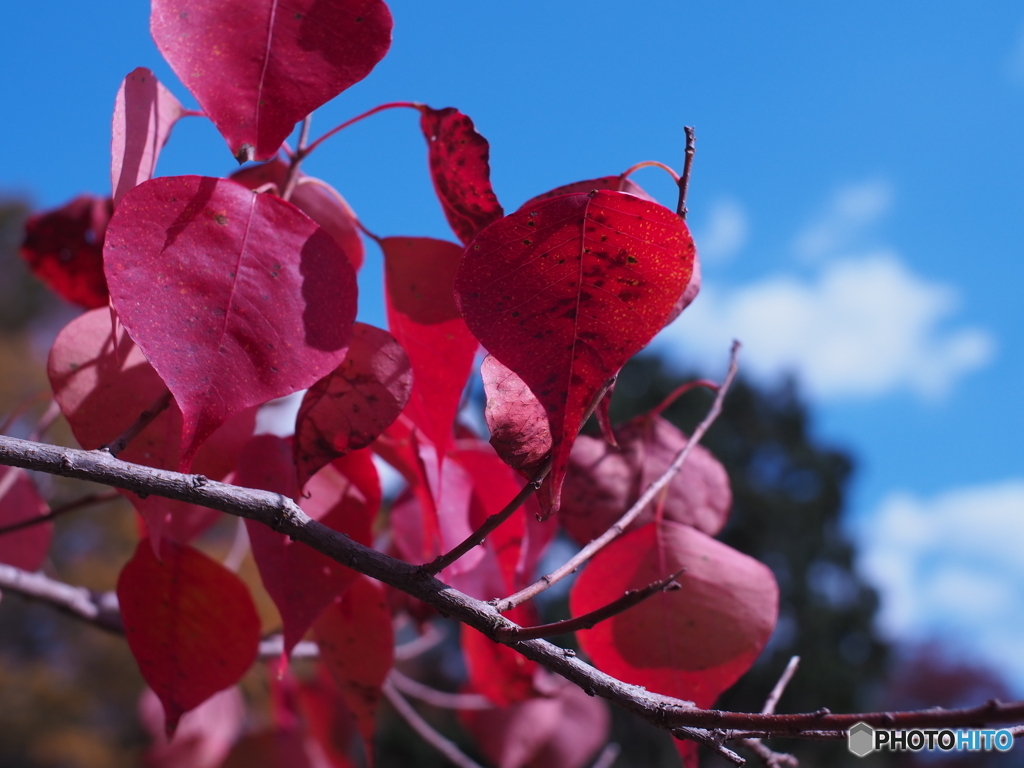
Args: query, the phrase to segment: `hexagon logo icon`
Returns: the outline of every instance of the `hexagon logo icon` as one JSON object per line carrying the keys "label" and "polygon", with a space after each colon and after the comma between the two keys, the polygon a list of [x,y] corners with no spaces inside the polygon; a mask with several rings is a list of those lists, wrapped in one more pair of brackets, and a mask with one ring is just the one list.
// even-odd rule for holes
{"label": "hexagon logo icon", "polygon": [[859,722],[849,729],[848,734],[848,748],[850,752],[859,757],[863,757],[874,751],[874,729],[865,723]]}

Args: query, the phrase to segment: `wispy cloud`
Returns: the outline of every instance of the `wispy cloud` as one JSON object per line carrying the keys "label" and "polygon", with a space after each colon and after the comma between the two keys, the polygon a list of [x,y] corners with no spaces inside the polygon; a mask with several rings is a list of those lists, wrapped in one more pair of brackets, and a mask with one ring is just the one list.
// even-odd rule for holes
{"label": "wispy cloud", "polygon": [[881,590],[880,627],[892,636],[904,639],[921,639],[939,634],[975,649],[997,668],[1010,672],[1018,688],[1024,688],[1024,658],[1020,653],[1020,639],[1024,634],[1024,537],[1024,479],[1016,478],[997,483],[954,489],[925,500],[902,492],[890,495],[859,529],[860,569]]}
{"label": "wispy cloud", "polygon": [[691,307],[657,338],[657,346],[668,345],[680,352],[672,356],[683,364],[718,368],[732,338],[743,340],[745,370],[764,379],[794,372],[811,396],[823,398],[871,397],[905,389],[931,399],[944,395],[962,375],[987,363],[993,357],[994,341],[986,331],[968,326],[945,331],[942,323],[956,310],[956,290],[914,275],[894,254],[882,252],[863,257],[829,263],[812,281],[779,275],[729,291],[707,286]]}
{"label": "wispy cloud", "polygon": [[728,199],[722,199],[712,203],[706,223],[696,229],[695,238],[701,258],[707,261],[724,262],[736,255],[746,244],[748,233],[748,223],[745,211],[738,202]]}
{"label": "wispy cloud", "polygon": [[867,227],[877,221],[890,210],[893,200],[893,192],[890,185],[883,181],[867,181],[841,187],[834,195],[819,218],[799,232],[794,242],[794,250],[802,260],[812,262],[827,256],[841,255],[858,244],[857,240]]}

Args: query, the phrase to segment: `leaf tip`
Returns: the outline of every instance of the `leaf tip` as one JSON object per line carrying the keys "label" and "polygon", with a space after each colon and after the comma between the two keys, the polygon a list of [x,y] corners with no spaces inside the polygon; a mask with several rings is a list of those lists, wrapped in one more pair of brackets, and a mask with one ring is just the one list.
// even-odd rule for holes
{"label": "leaf tip", "polygon": [[243,143],[234,156],[240,165],[254,161],[256,152],[255,147],[251,144],[247,143]]}

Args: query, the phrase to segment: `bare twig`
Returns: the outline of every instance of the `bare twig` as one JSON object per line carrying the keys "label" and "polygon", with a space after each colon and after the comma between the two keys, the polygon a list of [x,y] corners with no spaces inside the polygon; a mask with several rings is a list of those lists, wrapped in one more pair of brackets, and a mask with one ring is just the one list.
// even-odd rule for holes
{"label": "bare twig", "polygon": [[[32,407],[48,398],[52,397],[48,391],[42,391],[28,397],[16,406],[14,410],[8,414],[0,426],[0,434],[6,434],[20,417]],[[37,436],[31,439],[38,439]]]}
{"label": "bare twig", "polygon": [[761,713],[767,714],[771,714],[775,712],[778,703],[786,688],[798,669],[800,661],[800,657],[795,655],[790,660],[786,667],[767,699]]}
{"label": "bare twig", "polygon": [[590,629],[598,623],[625,611],[659,592],[676,590],[682,588],[674,580],[684,572],[680,570],[664,579],[654,582],[639,590],[628,590],[621,597],[602,607],[578,617],[538,626],[500,630],[497,634],[501,641],[509,643],[520,640],[557,636],[582,629]]}
{"label": "bare twig", "polygon": [[431,727],[402,696],[389,679],[384,683],[383,693],[395,709],[418,734],[459,768],[481,768],[481,766],[466,755],[453,743]]}
{"label": "bare twig", "polygon": [[685,155],[683,171],[678,183],[679,194],[676,213],[681,218],[685,220],[687,216],[688,210],[686,206],[686,201],[689,183],[693,160],[695,153],[695,129],[691,126],[684,127],[686,139]]}
{"label": "bare twig", "polygon": [[529,586],[510,596],[494,603],[498,612],[505,612],[531,599],[575,571],[605,546],[622,534],[644,509],[681,469],[695,445],[699,442],[721,412],[722,404],[738,370],[737,361],[739,342],[733,342],[729,369],[709,411],[672,463],[660,477],[650,485],[637,501],[615,524],[599,537],[591,542],[562,566]]}
{"label": "bare twig", "polygon": [[301,152],[302,156],[306,156],[312,152],[322,143],[337,133],[353,124],[382,111],[395,108],[407,108],[420,109],[421,105],[411,102],[393,102],[380,105],[346,121],[332,129],[320,137],[303,150],[301,148],[297,155]]}
{"label": "bare twig", "polygon": [[401,692],[438,708],[465,710],[479,710],[494,709],[494,704],[486,697],[479,694],[460,694],[441,691],[426,685],[407,676],[393,668],[389,674],[389,680]]}
{"label": "bare twig", "polygon": [[[474,548],[483,544],[488,536],[504,522],[525,502],[528,497],[538,490],[551,469],[552,461],[550,456],[538,469],[533,477],[502,510],[488,517],[483,524],[449,552],[422,566],[423,571],[433,576],[439,573]],[[587,422],[609,390],[614,386],[616,377],[612,377],[605,382],[588,407],[581,422],[581,428]]]}
{"label": "bare twig", "polygon": [[28,438],[29,440],[38,441],[49,429],[61,414],[60,406],[56,399],[52,399],[34,427]]}
{"label": "bare twig", "polygon": [[168,408],[172,400],[172,396],[169,390],[165,391],[145,410],[138,417],[116,440],[100,448],[115,457],[121,453],[133,439],[152,423],[155,418]]}
{"label": "bare twig", "polygon": [[[799,765],[798,761],[793,755],[777,752],[769,748],[759,738],[747,738],[738,743],[754,752],[767,768],[781,768],[786,765],[795,768]],[[797,670],[800,660],[799,656],[793,655],[766,700],[762,713],[767,714],[773,714],[782,695]]]}
{"label": "bare twig", "polygon": [[746,760],[733,751],[724,746],[720,737],[713,732],[697,728],[681,727],[671,731],[676,738],[694,741],[719,755],[736,766],[741,766],[745,764]]}
{"label": "bare twig", "polygon": [[[291,500],[274,493],[215,482],[198,475],[188,475],[123,462],[102,451],[83,451],[0,436],[0,463],[90,481],[191,503],[261,522],[348,567],[383,582],[430,605],[442,613],[494,640],[501,629],[515,626],[489,604],[473,598],[421,572],[420,568],[365,546],[313,520]],[[517,652],[585,689],[664,729],[689,728],[715,732],[725,740],[756,737],[845,738],[845,729],[861,721],[878,728],[967,728],[999,723],[1020,724],[1024,719],[1024,701],[1005,703],[993,700],[979,706],[953,710],[933,709],[917,711],[832,714],[827,710],[798,714],[752,714],[694,708],[693,703],[653,693],[600,672],[571,653],[543,640],[521,640],[511,644]],[[50,594],[39,597],[60,606],[65,602]]]}
{"label": "bare twig", "polygon": [[123,624],[120,615],[116,595],[110,592],[104,593],[96,593],[82,587],[75,587],[53,579],[41,573],[31,573],[9,565],[0,563],[0,589],[8,590],[30,598],[46,602],[70,614],[111,632],[123,633]]}
{"label": "bare twig", "polygon": [[591,768],[611,768],[621,752],[621,747],[616,743],[612,742],[607,744],[591,766]]}
{"label": "bare twig", "polygon": [[396,646],[394,655],[395,661],[405,661],[416,657],[424,653],[437,645],[444,640],[445,634],[432,625],[428,625],[425,632],[413,640]]}
{"label": "bare twig", "polygon": [[66,513],[80,509],[84,507],[112,500],[118,498],[120,494],[115,490],[108,490],[90,494],[54,508],[47,514],[13,523],[6,526],[0,527],[0,536],[15,532],[29,527],[48,522]]}

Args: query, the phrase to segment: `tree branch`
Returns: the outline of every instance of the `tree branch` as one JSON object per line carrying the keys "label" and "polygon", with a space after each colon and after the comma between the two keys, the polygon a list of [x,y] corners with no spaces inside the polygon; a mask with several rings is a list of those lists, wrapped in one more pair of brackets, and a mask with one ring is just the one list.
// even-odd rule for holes
{"label": "tree branch", "polygon": [[75,587],[51,578],[42,573],[31,573],[7,564],[0,563],[0,588],[34,599],[46,602],[69,614],[93,624],[105,630],[123,635],[124,629],[120,614],[116,595],[110,592],[104,593],[97,593],[82,587]]}
{"label": "tree branch", "polygon": [[685,220],[687,216],[688,210],[686,206],[686,201],[693,160],[695,153],[695,129],[691,126],[684,126],[686,140],[684,165],[682,173],[678,182],[679,194],[676,212],[679,217]]}
{"label": "tree branch", "polygon": [[426,703],[439,708],[465,710],[477,710],[494,709],[495,705],[485,696],[478,694],[460,694],[441,691],[426,685],[407,676],[393,668],[389,674],[389,680],[400,692],[414,697]]}
{"label": "tree branch", "polygon": [[654,481],[627,512],[610,528],[598,538],[592,541],[560,567],[531,585],[508,597],[493,602],[499,613],[505,612],[531,599],[574,572],[604,547],[622,534],[644,509],[681,469],[695,445],[699,442],[721,412],[722,404],[738,370],[737,358],[740,345],[738,341],[734,341],[731,351],[730,364],[725,379],[719,387],[712,405],[704,419],[696,428],[687,443],[661,477]]}
{"label": "tree branch", "polygon": [[[515,626],[488,603],[474,599],[422,572],[418,567],[373,550],[309,518],[292,500],[274,493],[213,482],[200,475],[188,475],[123,462],[105,452],[70,449],[0,436],[0,463],[85,480],[192,503],[261,522],[344,565],[401,590],[494,640],[498,631]],[[539,639],[507,643],[525,657],[570,680],[592,695],[598,695],[664,729],[691,728],[722,731],[723,738],[771,737],[834,738],[859,721],[881,728],[950,727],[977,727],[997,723],[1019,723],[1024,721],[1024,700],[1007,704],[994,700],[976,707],[952,710],[932,709],[923,711],[859,713],[834,715],[826,710],[805,714],[767,715],[696,709],[692,703],[655,693],[625,683],[599,671],[577,658],[575,654]]]}
{"label": "tree branch", "polygon": [[520,640],[550,637],[583,629],[590,629],[598,623],[621,613],[660,592],[678,590],[682,586],[673,580],[684,572],[680,570],[664,579],[653,582],[640,590],[627,590],[621,597],[602,607],[581,616],[548,624],[507,630],[499,630],[495,632],[502,642],[509,643]]}

